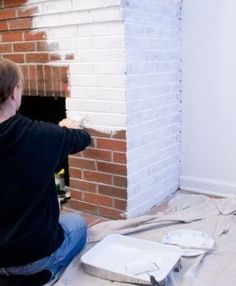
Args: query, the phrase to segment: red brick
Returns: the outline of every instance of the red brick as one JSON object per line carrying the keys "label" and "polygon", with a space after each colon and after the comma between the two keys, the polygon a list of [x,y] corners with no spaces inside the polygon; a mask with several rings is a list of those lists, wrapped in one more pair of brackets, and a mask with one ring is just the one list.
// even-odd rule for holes
{"label": "red brick", "polygon": [[29,31],[25,31],[24,34],[24,40],[27,41],[31,41],[46,40],[46,32],[42,32],[41,30],[41,32]]}
{"label": "red brick", "polygon": [[59,46],[58,42],[47,43],[46,41],[39,41],[41,42],[37,42],[36,45],[37,51],[54,51],[59,50]]}
{"label": "red brick", "polygon": [[110,186],[100,185],[98,187],[98,192],[101,194],[110,196],[114,198],[120,198],[127,199],[127,191],[128,190],[124,189]]}
{"label": "red brick", "polygon": [[101,162],[97,162],[97,170],[103,172],[115,174],[121,175],[125,175],[127,174],[126,165],[120,165],[112,163]]}
{"label": "red brick", "polygon": [[69,95],[68,79],[68,66],[60,66],[61,79],[62,85],[61,84],[62,90],[63,97],[64,95],[65,97]]}
{"label": "red brick", "polygon": [[53,81],[52,80],[52,66],[48,65],[43,65],[44,74],[44,78],[47,80]]}
{"label": "red brick", "polygon": [[22,73],[23,71],[24,81],[23,93],[24,95],[28,95],[30,94],[29,89],[30,91],[29,84],[29,73],[28,66],[22,65],[21,67]]}
{"label": "red brick", "polygon": [[85,201],[89,203],[95,204],[101,206],[99,205],[105,206],[112,207],[113,201],[114,200],[110,197],[103,196],[98,194],[88,193],[84,193],[84,201]]}
{"label": "red brick", "polygon": [[63,83],[68,84],[68,66],[60,66],[60,71],[61,79]]}
{"label": "red brick", "polygon": [[114,199],[114,207],[115,209],[124,210],[124,212],[127,208],[127,201],[125,200]]}
{"label": "red brick", "polygon": [[60,67],[56,66],[54,66],[52,67],[53,81],[53,89],[54,91],[59,93],[60,94],[61,94],[61,90],[62,90],[61,86],[61,82]]}
{"label": "red brick", "polygon": [[12,42],[23,41],[23,34],[22,32],[10,31],[8,32],[6,32],[2,33],[2,42]]}
{"label": "red brick", "polygon": [[37,82],[38,81],[34,80],[29,79],[29,83],[30,95],[38,95]]}
{"label": "red brick", "polygon": [[104,217],[115,219],[121,219],[125,218],[125,214],[122,211],[109,208],[104,207],[100,207],[99,205],[98,210],[98,214]]}
{"label": "red brick", "polygon": [[13,48],[12,50],[12,44],[0,44],[0,53],[8,53],[12,52]]}
{"label": "red brick", "polygon": [[61,60],[61,56],[59,54],[53,53],[54,54],[50,54],[49,57],[50,61],[57,61]]}
{"label": "red brick", "polygon": [[37,69],[36,65],[28,65],[29,71],[30,79],[37,80]]}
{"label": "red brick", "polygon": [[33,63],[47,63],[49,59],[49,55],[46,53],[28,53],[30,54],[26,54],[26,62]]}
{"label": "red brick", "polygon": [[0,21],[0,31],[7,31],[8,29],[7,21]]}
{"label": "red brick", "polygon": [[24,63],[24,55],[22,54],[4,54],[4,57],[9,59],[17,63]]}
{"label": "red brick", "polygon": [[18,19],[10,20],[9,22],[10,30],[21,30],[30,29],[32,25],[32,19],[30,18],[21,18],[23,19]]}
{"label": "red brick", "polygon": [[109,161],[110,162],[112,157],[112,153],[111,151],[107,151],[90,148],[88,148],[84,151],[83,152],[83,156],[86,158],[90,158],[98,160],[107,161]]}
{"label": "red brick", "polygon": [[39,41],[41,42],[37,42],[36,45],[36,50],[39,51],[48,51],[48,43],[44,41]]}
{"label": "red brick", "polygon": [[65,56],[65,60],[74,60],[74,54],[68,54]]}
{"label": "red brick", "polygon": [[84,170],[84,174],[83,178],[86,180],[90,181],[97,182],[105,184],[112,184],[112,176],[107,174],[101,173],[90,171]]}
{"label": "red brick", "polygon": [[102,149],[112,150],[116,151],[125,152],[126,150],[126,142],[124,141],[118,140],[97,138],[97,148]]}
{"label": "red brick", "polygon": [[28,79],[29,77],[28,69],[28,65],[23,65],[22,64],[21,69],[23,73],[24,79]]}
{"label": "red brick", "polygon": [[127,186],[127,178],[125,177],[117,176],[113,176],[113,185],[116,186],[126,188]]}
{"label": "red brick", "polygon": [[69,168],[69,173],[71,177],[76,178],[81,178],[82,177],[82,173],[80,169]]}
{"label": "red brick", "polygon": [[112,134],[112,138],[117,139],[126,139],[126,131],[124,130],[119,130],[121,131],[117,131]]}
{"label": "red brick", "polygon": [[70,189],[71,197],[76,200],[82,200],[83,194],[81,191]]}
{"label": "red brick", "polygon": [[69,164],[71,167],[75,167],[85,169],[94,170],[96,169],[95,164],[95,162],[91,160],[82,159],[74,157],[72,159],[70,156],[69,160]]}
{"label": "red brick", "polygon": [[30,78],[29,83],[30,89],[32,94],[36,94],[38,93],[37,82],[36,66],[32,65],[30,65],[29,68],[29,72]]}
{"label": "red brick", "polygon": [[113,162],[121,163],[125,164],[127,163],[126,154],[126,153],[113,152]]}
{"label": "red brick", "polygon": [[21,17],[26,17],[35,15],[38,11],[38,7],[31,7],[29,8],[25,7],[23,8],[19,8],[17,9],[18,13],[18,16]]}
{"label": "red brick", "polygon": [[27,3],[27,0],[16,0],[12,1],[12,0],[11,1],[5,0],[4,3],[4,7],[13,7],[20,6]]}
{"label": "red brick", "polygon": [[37,65],[36,67],[37,73],[37,77],[38,91],[38,95],[45,95],[44,79],[43,68],[43,66],[41,65]]}
{"label": "red brick", "polygon": [[43,80],[44,78],[43,69],[43,65],[36,65],[37,75],[37,79],[39,80]]}
{"label": "red brick", "polygon": [[111,133],[106,133],[102,132],[92,129],[88,129],[89,132],[91,136],[105,138],[109,138],[111,137]]}
{"label": "red brick", "polygon": [[71,207],[77,210],[90,212],[95,213],[97,213],[97,205],[95,205],[79,201],[80,200],[75,200],[72,198],[71,197],[70,203]]}
{"label": "red brick", "polygon": [[13,46],[13,50],[16,52],[26,52],[35,51],[35,43],[31,42],[25,42],[23,43],[14,43]]}
{"label": "red brick", "polygon": [[9,9],[4,9],[0,10],[0,20],[2,20],[16,18],[16,9],[14,8],[7,8]]}
{"label": "red brick", "polygon": [[96,192],[97,188],[97,184],[95,183],[87,182],[83,180],[76,179],[70,178],[70,187],[76,189],[88,192]]}
{"label": "red brick", "polygon": [[44,72],[44,78],[45,88],[46,94],[54,92],[53,91],[52,76],[52,70],[51,66],[45,65],[43,66]]}
{"label": "red brick", "polygon": [[31,95],[30,92],[29,85],[29,81],[28,80],[24,80],[23,92],[24,96],[30,96]]}

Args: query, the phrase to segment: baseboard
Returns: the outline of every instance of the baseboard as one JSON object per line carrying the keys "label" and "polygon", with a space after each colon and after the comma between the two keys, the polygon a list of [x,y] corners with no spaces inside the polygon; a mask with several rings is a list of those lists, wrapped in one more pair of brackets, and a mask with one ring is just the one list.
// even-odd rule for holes
{"label": "baseboard", "polygon": [[196,177],[188,176],[181,176],[180,179],[180,189],[185,191],[189,191],[206,194],[224,197],[231,197],[236,198],[236,182],[235,184],[223,181],[211,180]]}

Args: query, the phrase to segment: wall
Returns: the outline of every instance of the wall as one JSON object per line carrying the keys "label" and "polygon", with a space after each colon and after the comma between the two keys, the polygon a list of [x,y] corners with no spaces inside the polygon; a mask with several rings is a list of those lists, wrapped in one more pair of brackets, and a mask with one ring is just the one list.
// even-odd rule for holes
{"label": "wall", "polygon": [[143,1],[125,0],[123,4],[125,25],[126,47],[126,71],[127,127],[128,187],[128,205],[127,216],[132,217],[142,214],[155,205],[159,204],[167,197],[178,189],[179,183],[180,161],[180,132],[181,108],[180,103],[181,89],[181,58],[180,54],[181,42],[181,1],[175,0],[162,0],[158,1],[148,0]]}
{"label": "wall", "polygon": [[[134,217],[143,214],[175,191],[179,187],[180,143],[180,109],[181,81],[180,60],[181,32],[180,28],[181,0],[147,0],[143,1],[127,0],[20,0],[8,1],[1,1],[0,20],[1,38],[2,42],[0,47],[2,55],[13,59],[21,64],[26,79],[24,90],[25,95],[65,96],[66,102],[67,116],[83,124],[90,131],[94,144],[81,153],[69,157],[70,172],[71,206],[76,209],[88,211],[100,215],[112,218]],[[54,69],[64,73],[54,76]]]}
{"label": "wall", "polygon": [[66,101],[67,116],[83,124],[90,132],[93,137],[93,145],[81,153],[69,157],[70,186],[72,197],[70,204],[74,208],[113,218],[123,217],[126,209],[127,188],[126,163],[126,115],[124,65],[125,58],[124,47],[124,31],[121,5],[120,0],[88,0],[84,1],[61,0],[59,6],[55,0],[46,1],[36,1],[30,0],[27,4],[28,8],[37,5],[37,14],[33,18],[33,27],[37,30],[44,31],[47,36],[47,46],[55,48],[54,53],[58,57],[52,62],[53,66],[68,65],[69,96]]}
{"label": "wall", "polygon": [[57,45],[49,45],[47,42],[47,36],[45,31],[39,31],[34,29],[33,24],[33,17],[38,11],[36,4],[28,7],[24,5],[27,1],[24,0],[10,1],[5,0],[0,2],[0,50],[1,56],[8,58],[20,64],[22,68],[25,80],[24,89],[24,95],[58,96],[65,97],[68,95],[67,63],[57,66],[50,65],[49,62],[52,62],[60,57],[59,55],[54,53]]}
{"label": "wall", "polygon": [[235,170],[236,154],[235,150],[236,142],[235,128],[236,116],[235,110],[236,100],[236,83],[235,79],[236,69],[236,56],[235,52],[236,48],[236,35],[234,29],[236,22],[235,14],[236,12],[236,2],[232,0],[190,0],[184,2],[183,11],[183,37],[184,41],[183,62],[183,150],[181,184],[181,188],[200,192],[234,196],[236,195],[236,183]]}

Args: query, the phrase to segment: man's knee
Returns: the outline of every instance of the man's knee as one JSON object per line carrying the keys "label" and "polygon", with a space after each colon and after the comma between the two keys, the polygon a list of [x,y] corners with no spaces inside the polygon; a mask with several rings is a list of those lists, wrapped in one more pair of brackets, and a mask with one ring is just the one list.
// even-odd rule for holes
{"label": "man's knee", "polygon": [[61,216],[59,221],[65,232],[70,233],[74,232],[75,231],[79,231],[82,233],[86,233],[87,231],[87,225],[83,218],[79,215],[74,213],[66,213],[62,215]]}

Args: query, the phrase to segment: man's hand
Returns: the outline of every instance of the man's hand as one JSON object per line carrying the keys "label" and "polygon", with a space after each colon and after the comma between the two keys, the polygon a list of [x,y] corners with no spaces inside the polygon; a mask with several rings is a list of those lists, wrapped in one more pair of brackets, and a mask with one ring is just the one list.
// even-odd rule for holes
{"label": "man's hand", "polygon": [[64,118],[66,119],[61,120],[58,125],[61,127],[65,127],[73,129],[78,129],[82,127],[75,121],[68,118]]}

